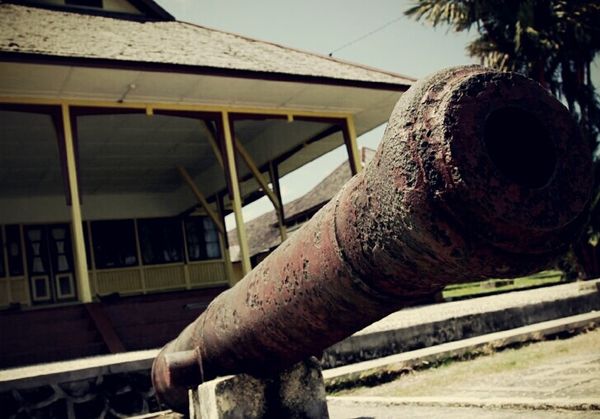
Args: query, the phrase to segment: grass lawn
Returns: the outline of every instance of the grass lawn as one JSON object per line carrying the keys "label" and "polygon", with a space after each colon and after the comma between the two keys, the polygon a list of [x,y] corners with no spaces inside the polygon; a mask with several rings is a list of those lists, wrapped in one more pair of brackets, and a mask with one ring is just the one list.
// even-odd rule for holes
{"label": "grass lawn", "polygon": [[561,282],[561,271],[551,270],[553,271],[544,271],[525,277],[514,279],[514,284],[504,286],[495,288],[486,288],[481,285],[488,281],[484,281],[450,285],[444,289],[443,293],[444,299],[455,299],[473,296],[482,296],[488,294],[534,287],[557,284]]}

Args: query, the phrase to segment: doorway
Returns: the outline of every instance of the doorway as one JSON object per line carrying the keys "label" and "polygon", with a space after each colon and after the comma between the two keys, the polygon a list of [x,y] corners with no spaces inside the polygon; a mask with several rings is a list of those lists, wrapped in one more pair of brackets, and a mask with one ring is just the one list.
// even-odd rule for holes
{"label": "doorway", "polygon": [[26,248],[29,280],[32,304],[49,304],[76,300],[77,296],[76,290],[70,226],[66,224],[38,225],[29,225],[24,227],[24,233]]}

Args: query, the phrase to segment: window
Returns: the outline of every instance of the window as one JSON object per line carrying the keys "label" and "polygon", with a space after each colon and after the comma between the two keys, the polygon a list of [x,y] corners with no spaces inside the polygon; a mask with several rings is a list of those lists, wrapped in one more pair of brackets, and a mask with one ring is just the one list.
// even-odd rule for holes
{"label": "window", "polygon": [[138,220],[138,231],[143,263],[147,265],[183,262],[183,236],[181,222],[179,219],[169,218],[161,218],[159,219],[146,219]]}
{"label": "window", "polygon": [[18,225],[5,225],[8,267],[8,271],[10,276],[16,277],[24,275],[24,271],[22,250],[20,233]]}
{"label": "window", "polygon": [[138,261],[136,247],[134,223],[133,220],[114,220],[112,221],[95,221],[91,223],[94,256],[97,269],[127,267],[137,265]]}
{"label": "window", "polygon": [[221,258],[221,253],[218,233],[215,225],[209,217],[193,217],[185,220],[185,226],[187,241],[188,256],[190,261],[194,261],[212,259],[217,259]]}

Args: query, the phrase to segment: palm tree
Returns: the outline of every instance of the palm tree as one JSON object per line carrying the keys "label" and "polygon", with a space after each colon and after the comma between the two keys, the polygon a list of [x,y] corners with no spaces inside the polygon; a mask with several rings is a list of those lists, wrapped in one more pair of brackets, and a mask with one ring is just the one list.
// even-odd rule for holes
{"label": "palm tree", "polygon": [[[434,27],[440,25],[448,25],[457,31],[475,29],[479,36],[466,47],[470,55],[479,58],[482,64],[504,71],[516,71],[536,80],[558,97],[562,99],[579,123],[585,140],[589,142],[593,150],[597,148],[600,129],[600,105],[591,77],[591,65],[600,48],[600,2],[596,0],[416,0],[414,6],[405,11],[405,15],[431,23]],[[600,246],[594,246],[600,234],[600,205],[594,205],[588,236],[574,249],[585,276],[600,276],[600,258],[596,257]],[[593,204],[600,202],[600,176],[596,176],[596,197]],[[595,172],[600,175],[600,160],[595,160]]]}

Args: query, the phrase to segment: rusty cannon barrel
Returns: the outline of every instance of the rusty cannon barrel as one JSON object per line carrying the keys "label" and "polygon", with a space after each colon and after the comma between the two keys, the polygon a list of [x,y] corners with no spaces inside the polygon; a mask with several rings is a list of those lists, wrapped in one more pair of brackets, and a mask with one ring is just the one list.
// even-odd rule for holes
{"label": "rusty cannon barrel", "polygon": [[548,266],[578,236],[586,222],[591,186],[591,155],[567,110],[538,84],[517,74],[496,72],[476,66],[447,69],[418,82],[405,93],[393,111],[383,139],[372,162],[361,172],[352,178],[333,199],[240,282],[216,298],[198,319],[188,326],[179,337],[167,344],[154,362],[152,378],[159,397],[177,411],[187,408],[187,388],[217,376],[238,373],[266,376],[313,355],[388,314],[439,292],[446,284],[500,277],[524,275]]}

